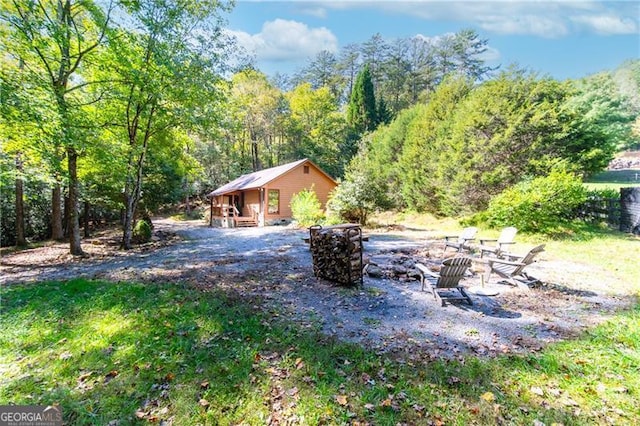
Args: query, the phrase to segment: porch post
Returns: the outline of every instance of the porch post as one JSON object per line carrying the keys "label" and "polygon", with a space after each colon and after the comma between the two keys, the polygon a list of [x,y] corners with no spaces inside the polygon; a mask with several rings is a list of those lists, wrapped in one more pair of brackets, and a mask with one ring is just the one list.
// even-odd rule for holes
{"label": "porch post", "polygon": [[210,219],[209,226],[212,227],[213,227],[213,214],[214,198],[216,198],[212,196],[211,198],[210,196]]}

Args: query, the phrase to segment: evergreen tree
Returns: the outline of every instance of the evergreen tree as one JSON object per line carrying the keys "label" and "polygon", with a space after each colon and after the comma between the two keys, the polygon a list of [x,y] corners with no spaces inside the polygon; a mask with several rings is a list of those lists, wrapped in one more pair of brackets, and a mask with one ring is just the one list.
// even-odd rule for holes
{"label": "evergreen tree", "polygon": [[371,131],[375,129],[377,125],[376,103],[373,85],[369,66],[367,63],[358,75],[351,95],[347,111],[347,120],[357,133],[363,133],[367,131]]}
{"label": "evergreen tree", "polygon": [[376,113],[377,125],[385,125],[390,123],[393,117],[392,113],[389,109],[383,97],[381,95],[378,101]]}

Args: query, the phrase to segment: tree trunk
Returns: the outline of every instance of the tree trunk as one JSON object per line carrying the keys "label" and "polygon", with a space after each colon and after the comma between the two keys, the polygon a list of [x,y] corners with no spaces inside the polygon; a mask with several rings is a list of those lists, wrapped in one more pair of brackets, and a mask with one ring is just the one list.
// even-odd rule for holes
{"label": "tree trunk", "polygon": [[255,172],[260,170],[258,143],[258,141],[252,133],[251,136],[251,143],[252,165],[252,171]]}
{"label": "tree trunk", "polygon": [[186,206],[185,213],[188,218],[191,214],[191,210],[189,192],[189,181],[187,177],[186,181],[185,196],[185,202]]}
{"label": "tree trunk", "polygon": [[24,209],[23,180],[22,173],[23,169],[23,165],[21,157],[21,154],[17,154],[15,162],[16,166],[15,192],[16,194],[16,236],[16,246],[26,246],[25,230]]}
{"label": "tree trunk", "polygon": [[78,205],[79,193],[79,187],[77,173],[77,159],[78,155],[74,148],[70,145],[67,149],[69,180],[69,222],[68,226],[69,232],[70,254],[75,255],[84,255],[81,246]]}
{"label": "tree trunk", "polygon": [[63,226],[62,213],[61,202],[62,204],[62,196],[61,185],[57,179],[52,191],[52,208],[51,225],[52,233],[51,238],[58,241],[62,241],[64,238]]}
{"label": "tree trunk", "polygon": [[67,238],[69,235],[69,226],[70,222],[69,217],[71,208],[70,207],[69,199],[68,194],[64,196],[64,211],[62,224],[63,230],[63,240]]}
{"label": "tree trunk", "polygon": [[149,133],[146,133],[141,152],[136,162],[130,165],[129,169],[131,174],[131,170],[135,171],[135,176],[128,177],[125,189],[125,210],[123,236],[123,248],[127,250],[132,248],[133,223],[135,214],[141,195],[144,161],[149,137]]}
{"label": "tree trunk", "polygon": [[90,220],[91,206],[90,202],[86,201],[85,200],[84,205],[83,223],[84,233],[84,237],[86,238],[90,238]]}
{"label": "tree trunk", "polygon": [[123,223],[123,240],[122,245],[123,249],[128,250],[132,248],[133,221],[134,210],[133,203],[133,198],[127,193],[125,196],[125,205]]}

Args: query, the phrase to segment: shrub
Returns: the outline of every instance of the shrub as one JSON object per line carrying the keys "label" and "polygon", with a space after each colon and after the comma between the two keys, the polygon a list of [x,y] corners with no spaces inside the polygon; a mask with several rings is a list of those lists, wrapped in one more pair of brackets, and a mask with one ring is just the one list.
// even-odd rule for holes
{"label": "shrub", "polygon": [[317,224],[324,219],[324,214],[319,200],[315,192],[312,188],[303,190],[294,195],[291,200],[290,205],[292,212],[293,219],[297,221],[300,226],[307,227]]}
{"label": "shrub", "polygon": [[609,188],[602,189],[593,189],[588,191],[587,196],[590,199],[616,199],[620,198],[620,190],[613,189]]}
{"label": "shrub", "polygon": [[553,171],[547,176],[523,181],[497,195],[490,201],[488,209],[479,216],[490,226],[495,227],[514,226],[524,232],[533,232],[550,233],[575,218],[575,210],[587,199],[587,192],[581,181],[576,175],[563,171]]}
{"label": "shrub", "polygon": [[139,219],[136,223],[133,230],[133,236],[136,242],[141,243],[145,243],[151,241],[152,230],[151,226],[148,221],[143,219]]}
{"label": "shrub", "polygon": [[366,225],[369,214],[375,212],[378,207],[384,205],[386,196],[375,181],[359,164],[356,157],[355,161],[351,162],[344,179],[331,193],[327,208],[334,222],[338,217],[340,221],[355,222]]}

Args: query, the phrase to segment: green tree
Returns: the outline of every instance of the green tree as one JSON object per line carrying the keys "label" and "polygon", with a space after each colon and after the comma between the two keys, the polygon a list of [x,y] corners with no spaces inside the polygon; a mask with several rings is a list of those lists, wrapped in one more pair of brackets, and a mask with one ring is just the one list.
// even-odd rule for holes
{"label": "green tree", "polygon": [[282,142],[281,116],[286,109],[282,93],[268,81],[267,76],[258,71],[248,69],[234,74],[231,83],[229,112],[232,120],[230,135],[236,150],[240,152],[242,172],[255,171],[276,165],[279,158],[279,146]]}
{"label": "green tree", "polygon": [[123,248],[131,248],[134,219],[142,194],[147,156],[151,145],[163,146],[171,132],[201,127],[212,120],[216,120],[221,112],[220,103],[223,93],[220,73],[226,46],[221,34],[220,10],[226,6],[216,1],[185,1],[170,3],[160,0],[145,0],[125,4],[125,9],[131,15],[121,25],[117,40],[111,45],[110,60],[117,74],[118,84],[114,85],[109,105],[111,119],[117,124],[114,128],[122,150],[125,167],[123,191],[124,203]]}
{"label": "green tree", "polygon": [[308,82],[298,86],[287,95],[290,110],[289,125],[290,137],[295,143],[292,153],[292,159],[309,158],[334,177],[340,175],[346,162],[342,154],[339,142],[346,138],[347,128],[343,115],[338,109],[335,98],[328,87],[324,87],[314,90]]}
{"label": "green tree", "polygon": [[349,165],[345,173],[345,178],[331,193],[327,205],[327,209],[330,215],[338,216],[342,221],[355,222],[366,225],[369,215],[377,209],[377,207],[383,204],[381,197],[385,196],[384,192],[379,189],[368,177],[366,169],[360,162],[367,160],[361,156],[356,156]]}
{"label": "green tree", "polygon": [[312,89],[319,89],[323,87],[328,87],[334,97],[338,100],[344,88],[344,79],[338,70],[338,61],[335,55],[331,52],[324,50],[319,53],[303,67],[293,80],[296,86],[306,82],[311,83]]}
{"label": "green tree", "polygon": [[361,134],[365,132],[374,130],[377,124],[376,107],[376,102],[373,83],[372,84],[370,69],[367,63],[358,75],[351,95],[347,110],[347,121],[354,129],[356,133]]}
{"label": "green tree", "polygon": [[379,90],[381,84],[384,78],[385,73],[383,64],[387,61],[390,47],[388,42],[384,39],[380,33],[376,33],[366,41],[360,44],[359,49],[362,63],[368,65],[369,69],[370,78],[373,84],[374,90]]}
{"label": "green tree", "polygon": [[[2,20],[8,23],[13,47],[10,51],[19,58],[32,73],[32,83],[48,90],[53,99],[60,124],[58,133],[51,151],[56,160],[61,162],[63,155],[67,160],[69,211],[69,223],[70,253],[76,255],[82,254],[80,239],[78,212],[79,191],[78,170],[78,159],[86,142],[86,120],[80,107],[88,101],[82,97],[85,88],[92,83],[83,78],[77,78],[82,68],[95,53],[97,48],[104,42],[110,16],[92,1],[57,0],[52,2],[44,1],[25,1],[3,2]],[[60,205],[60,181],[56,179],[53,198],[54,212],[54,221],[59,222],[55,206]]]}
{"label": "green tree", "polygon": [[314,189],[305,189],[297,193],[292,196],[290,205],[293,219],[302,227],[308,227],[317,224],[324,219],[324,213],[320,202]]}
{"label": "green tree", "polygon": [[[617,150],[625,149],[634,139],[631,126],[638,115],[633,109],[631,99],[620,92],[613,78],[611,73],[599,73],[586,78],[570,82],[572,91],[563,108],[568,120],[572,120],[572,132],[563,148],[565,156],[571,157],[572,161],[578,164],[580,169],[586,176],[604,169]],[[590,147],[589,152],[584,151],[586,146]]]}

